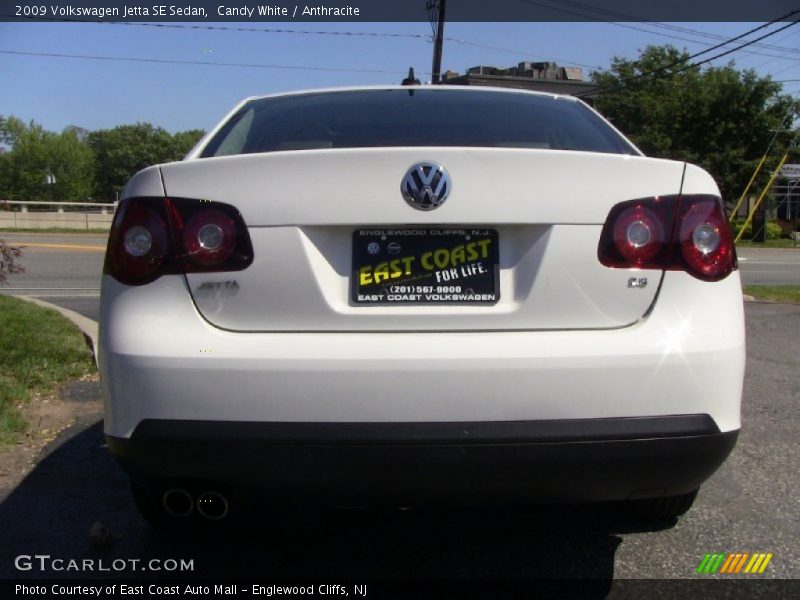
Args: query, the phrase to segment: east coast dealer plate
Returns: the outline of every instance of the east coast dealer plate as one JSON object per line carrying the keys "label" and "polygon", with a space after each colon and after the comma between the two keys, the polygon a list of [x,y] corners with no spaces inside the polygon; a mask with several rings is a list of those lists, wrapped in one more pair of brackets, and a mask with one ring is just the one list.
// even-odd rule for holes
{"label": "east coast dealer plate", "polygon": [[351,302],[356,305],[385,305],[394,304],[417,305],[493,305],[499,300],[498,274],[498,232],[492,229],[409,228],[361,229],[355,231],[353,237],[353,265],[351,279]]}

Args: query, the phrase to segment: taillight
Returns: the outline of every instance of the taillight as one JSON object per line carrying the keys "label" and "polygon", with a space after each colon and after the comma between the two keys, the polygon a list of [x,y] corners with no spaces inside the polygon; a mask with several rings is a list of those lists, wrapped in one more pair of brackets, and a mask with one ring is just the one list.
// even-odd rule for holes
{"label": "taillight", "polygon": [[682,201],[678,241],[681,255],[690,273],[707,280],[719,280],[728,275],[736,266],[735,248],[732,233],[718,199],[711,197],[697,198],[692,202]]}
{"label": "taillight", "polygon": [[209,209],[200,212],[191,217],[186,226],[183,233],[183,243],[189,260],[197,265],[212,266],[223,264],[231,257],[236,245],[237,234],[234,220],[219,210]]}
{"label": "taillight", "polygon": [[611,210],[602,231],[597,255],[601,263],[609,267],[674,270],[684,270],[701,279],[712,281],[723,279],[737,266],[732,235],[718,197],[704,195],[665,196],[620,203]]}
{"label": "taillight", "polygon": [[615,248],[623,259],[638,266],[647,264],[661,253],[668,241],[663,220],[655,211],[641,204],[637,204],[626,209],[615,219],[613,233]]}
{"label": "taillight", "polygon": [[163,199],[148,199],[123,200],[120,204],[114,218],[110,233],[104,268],[104,273],[109,274],[119,281],[129,285],[140,285],[150,282],[167,272],[175,272],[174,257],[176,252],[163,205]]}
{"label": "taillight", "polygon": [[246,226],[239,212],[230,205],[214,202],[167,198],[136,198],[122,201],[112,224],[103,272],[128,285],[141,285],[152,281],[165,274],[243,270],[251,264],[253,259],[252,246]]}

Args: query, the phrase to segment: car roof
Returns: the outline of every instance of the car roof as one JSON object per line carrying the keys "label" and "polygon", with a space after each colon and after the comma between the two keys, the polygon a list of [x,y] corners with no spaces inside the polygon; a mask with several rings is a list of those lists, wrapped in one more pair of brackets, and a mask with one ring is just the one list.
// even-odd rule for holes
{"label": "car roof", "polygon": [[307,90],[297,90],[252,96],[245,99],[241,103],[257,100],[276,97],[311,94],[351,92],[356,91],[419,90],[430,90],[438,92],[454,91],[454,90],[477,93],[482,92],[488,92],[514,94],[524,94],[576,102],[581,102],[576,96],[515,88],[484,86],[467,86],[443,84],[439,85],[422,84],[416,85],[400,85],[392,84],[389,85],[351,86],[305,89]]}

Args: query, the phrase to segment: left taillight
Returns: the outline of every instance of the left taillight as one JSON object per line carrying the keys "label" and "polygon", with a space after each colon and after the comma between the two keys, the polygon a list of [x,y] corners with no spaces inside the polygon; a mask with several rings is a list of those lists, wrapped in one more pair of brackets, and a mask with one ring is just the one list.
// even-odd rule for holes
{"label": "left taillight", "polygon": [[163,275],[202,272],[242,271],[251,264],[253,259],[252,245],[247,228],[241,215],[234,207],[223,203],[177,198],[134,198],[121,201],[112,225],[103,272],[128,285],[142,285],[153,281]]}

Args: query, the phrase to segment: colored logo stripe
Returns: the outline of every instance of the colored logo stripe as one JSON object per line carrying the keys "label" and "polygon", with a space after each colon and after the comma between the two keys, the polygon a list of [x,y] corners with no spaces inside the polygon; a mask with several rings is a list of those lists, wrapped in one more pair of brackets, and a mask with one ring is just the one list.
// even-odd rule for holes
{"label": "colored logo stripe", "polygon": [[706,553],[700,564],[697,568],[696,573],[701,574],[736,574],[741,572],[743,568],[746,574],[763,574],[774,555],[771,553],[756,553],[752,554],[746,553]]}
{"label": "colored logo stripe", "polygon": [[752,559],[745,569],[744,573],[763,573],[774,555],[770,553],[768,554],[754,554]]}
{"label": "colored logo stripe", "polygon": [[733,554],[730,554],[720,570],[720,573],[738,573],[741,569],[749,556],[749,553],[737,553]]}
{"label": "colored logo stripe", "polygon": [[719,553],[709,554],[707,553],[696,572],[701,573],[712,574],[717,572],[726,557],[726,553]]}

